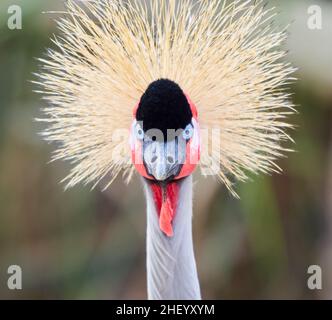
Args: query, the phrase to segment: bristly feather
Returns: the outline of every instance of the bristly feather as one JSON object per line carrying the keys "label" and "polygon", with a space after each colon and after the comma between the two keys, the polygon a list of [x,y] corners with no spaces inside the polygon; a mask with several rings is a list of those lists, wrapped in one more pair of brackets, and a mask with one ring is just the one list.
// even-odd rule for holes
{"label": "bristly feather", "polygon": [[[261,1],[169,0],[102,0],[85,2],[80,6],[71,0],[67,4],[67,13],[57,22],[62,35],[53,40],[58,49],[48,51],[48,58],[39,60],[44,64],[38,82],[42,87],[42,93],[50,105],[44,109],[45,118],[40,120],[50,125],[43,133],[46,139],[60,144],[52,160],[62,159],[71,161],[74,166],[66,180],[68,188],[80,182],[97,183],[106,176],[110,176],[110,183],[123,169],[126,176],[130,178],[133,172],[127,140],[117,141],[111,138],[116,129],[125,129],[130,127],[133,109],[151,82],[161,78],[169,79],[179,84],[197,106],[202,129],[220,128],[220,146],[213,146],[212,162],[208,155],[208,149],[203,146],[202,165],[209,168],[216,165],[220,167],[218,175],[234,195],[231,180],[247,180],[247,172],[264,173],[281,170],[274,162],[287,150],[280,144],[290,138],[285,131],[292,126],[284,119],[294,111],[285,87],[291,80],[292,67],[281,60],[286,54],[280,47],[286,37],[285,31],[275,31],[272,22],[274,11],[265,9]],[[125,158],[114,156],[121,151]]]}

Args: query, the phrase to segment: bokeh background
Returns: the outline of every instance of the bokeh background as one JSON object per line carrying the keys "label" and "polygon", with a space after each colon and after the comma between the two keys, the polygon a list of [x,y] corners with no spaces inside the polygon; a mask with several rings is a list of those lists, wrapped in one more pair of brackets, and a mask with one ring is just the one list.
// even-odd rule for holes
{"label": "bokeh background", "polygon": [[[141,185],[137,176],[128,187],[119,178],[107,192],[80,186],[65,192],[59,181],[69,172],[66,163],[48,164],[53,147],[44,143],[36,133],[41,129],[33,119],[38,116],[44,103],[37,94],[33,93],[34,85],[29,82],[39,67],[36,58],[45,54],[45,48],[51,45],[49,38],[56,31],[54,19],[56,15],[41,12],[63,9],[63,2],[59,0],[1,0],[0,5],[0,299],[146,299],[145,254],[145,204]],[[236,186],[242,200],[233,199],[224,188],[212,178],[205,179],[196,176],[194,212],[194,242],[203,297],[213,299],[299,299],[303,298],[322,299],[332,298],[332,1],[279,0],[269,1],[269,5],[275,5],[280,13],[276,20],[282,25],[292,22],[287,47],[290,59],[299,70],[296,75],[299,79],[290,89],[299,112],[289,120],[297,126],[291,134],[297,144],[292,146],[296,151],[278,163],[285,170],[283,175],[253,177],[251,182]],[[23,272],[23,291],[10,291],[7,287],[7,267],[14,264],[21,265]],[[314,291],[307,288],[307,270],[309,265],[321,265],[323,273],[323,289]],[[23,14],[23,30],[9,30],[7,26],[8,7],[13,4],[21,5]],[[321,5],[323,17],[323,30],[310,30],[307,25],[309,5]]]}

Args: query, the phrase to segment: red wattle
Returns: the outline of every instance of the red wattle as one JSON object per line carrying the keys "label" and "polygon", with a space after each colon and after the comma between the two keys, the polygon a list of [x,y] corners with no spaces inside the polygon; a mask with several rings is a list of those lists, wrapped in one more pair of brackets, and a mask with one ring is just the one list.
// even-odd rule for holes
{"label": "red wattle", "polygon": [[159,225],[161,230],[169,237],[173,237],[173,227],[172,223],[174,219],[177,207],[179,187],[177,182],[171,182],[166,185],[166,187],[153,183],[151,184],[151,188],[157,211],[159,218]]}

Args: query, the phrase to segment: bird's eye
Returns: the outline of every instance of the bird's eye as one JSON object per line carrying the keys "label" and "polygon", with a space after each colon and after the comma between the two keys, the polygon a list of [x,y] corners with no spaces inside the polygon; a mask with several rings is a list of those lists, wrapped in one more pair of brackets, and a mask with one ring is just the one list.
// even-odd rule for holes
{"label": "bird's eye", "polygon": [[182,134],[184,139],[186,140],[190,140],[193,136],[194,130],[193,126],[190,123],[184,130]]}
{"label": "bird's eye", "polygon": [[141,125],[137,123],[135,127],[135,131],[136,137],[137,139],[142,140],[144,139],[144,132],[141,126],[139,126]]}

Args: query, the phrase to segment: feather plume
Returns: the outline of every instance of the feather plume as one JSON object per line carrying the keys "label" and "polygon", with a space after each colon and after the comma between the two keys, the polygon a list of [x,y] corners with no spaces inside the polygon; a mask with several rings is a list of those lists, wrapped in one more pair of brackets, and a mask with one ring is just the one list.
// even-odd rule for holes
{"label": "feather plume", "polygon": [[[197,106],[199,114],[199,120],[203,133],[201,168],[204,175],[215,173],[234,195],[232,181],[248,179],[248,173],[267,173],[281,170],[274,162],[288,150],[282,146],[283,142],[291,139],[286,132],[291,126],[285,119],[294,111],[285,87],[293,80],[291,76],[294,69],[282,59],[287,54],[280,48],[286,37],[285,30],[275,30],[273,24],[274,10],[265,9],[261,1],[178,0],[109,0],[87,1],[81,5],[69,0],[66,13],[58,21],[60,35],[53,39],[57,49],[49,50],[47,59],[40,59],[43,65],[38,82],[42,88],[41,92],[49,104],[43,109],[44,117],[40,121],[47,123],[47,127],[43,133],[45,140],[58,143],[58,147],[53,156],[53,160],[69,160],[74,167],[65,180],[69,188],[80,182],[96,184],[105,177],[110,177],[110,184],[121,171],[128,181],[133,173],[126,133],[130,127],[133,109],[150,83],[161,78],[167,78],[179,84]],[[221,143],[215,143],[212,138],[217,135]]]}

